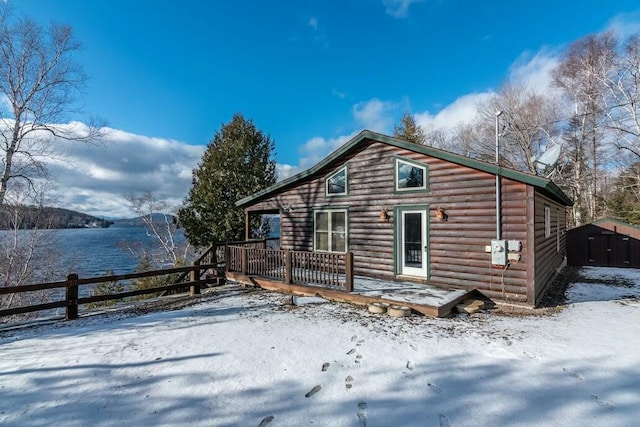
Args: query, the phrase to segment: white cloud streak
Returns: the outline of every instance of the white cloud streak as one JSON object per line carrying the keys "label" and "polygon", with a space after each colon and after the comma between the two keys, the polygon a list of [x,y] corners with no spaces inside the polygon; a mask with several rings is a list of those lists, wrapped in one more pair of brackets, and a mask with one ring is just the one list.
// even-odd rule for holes
{"label": "white cloud streak", "polygon": [[422,2],[424,0],[383,0],[382,2],[385,7],[385,12],[391,16],[395,18],[404,18],[408,17],[409,13],[409,7],[413,4]]}

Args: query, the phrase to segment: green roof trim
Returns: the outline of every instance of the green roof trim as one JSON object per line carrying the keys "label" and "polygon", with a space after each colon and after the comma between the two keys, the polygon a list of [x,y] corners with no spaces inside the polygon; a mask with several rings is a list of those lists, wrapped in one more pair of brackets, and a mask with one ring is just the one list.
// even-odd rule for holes
{"label": "green roof trim", "polygon": [[317,174],[324,168],[336,161],[364,141],[370,140],[401,148],[489,173],[530,185],[545,191],[554,199],[567,206],[573,205],[571,199],[555,184],[549,179],[518,171],[435,148],[417,144],[367,130],[363,130],[350,140],[334,151],[314,166],[306,170],[277,183],[248,197],[242,199],[236,202],[236,206],[245,207],[290,186],[295,183]]}
{"label": "green roof trim", "polygon": [[626,222],[622,220],[611,217],[605,217],[598,220],[594,221],[589,224],[584,224],[587,225],[598,225],[605,222],[610,222],[614,223],[618,225],[629,227],[638,230],[640,230],[640,226],[636,225],[632,223]]}

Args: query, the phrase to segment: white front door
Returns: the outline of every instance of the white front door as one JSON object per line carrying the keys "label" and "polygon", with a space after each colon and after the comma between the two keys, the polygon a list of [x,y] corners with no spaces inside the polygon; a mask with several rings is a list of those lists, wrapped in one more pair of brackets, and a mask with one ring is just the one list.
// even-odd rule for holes
{"label": "white front door", "polygon": [[413,276],[427,279],[428,264],[427,249],[428,251],[427,230],[428,209],[399,209],[400,221],[397,232],[399,254],[398,255],[399,267],[398,272],[402,275]]}

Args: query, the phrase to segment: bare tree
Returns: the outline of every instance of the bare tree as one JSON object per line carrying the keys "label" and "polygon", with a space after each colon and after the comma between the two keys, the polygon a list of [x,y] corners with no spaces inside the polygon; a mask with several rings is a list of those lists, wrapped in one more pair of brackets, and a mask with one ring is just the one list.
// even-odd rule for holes
{"label": "bare tree", "polygon": [[480,118],[482,126],[484,144],[480,146],[481,154],[494,153],[495,116],[497,112],[502,111],[499,122],[501,163],[506,166],[534,174],[539,174],[536,161],[545,150],[549,147],[549,143],[559,136],[558,120],[560,113],[558,102],[552,94],[541,94],[521,84],[508,83],[503,86],[487,103],[480,108]]}
{"label": "bare tree", "polygon": [[573,164],[571,180],[574,186],[573,224],[577,226],[594,219],[598,218],[598,171],[605,161],[599,161],[606,139],[607,106],[605,102],[606,84],[613,69],[616,53],[616,40],[612,33],[605,33],[600,35],[591,35],[577,41],[568,48],[553,76],[555,85],[563,91],[568,102],[575,105],[575,111],[566,138],[573,152]]}
{"label": "bare tree", "polygon": [[[33,228],[23,229],[22,225],[27,215],[41,215],[43,211],[45,189],[41,186],[35,187],[30,190],[22,188],[18,185],[13,187],[6,195],[5,202],[0,209],[0,287],[11,287],[52,280],[62,275],[63,267],[60,263],[60,255],[57,249],[55,234],[52,230]],[[15,294],[10,294],[0,297],[0,307],[4,309],[19,306],[24,306],[43,302],[51,296],[52,290]],[[41,223],[45,218],[26,218],[36,223]],[[30,316],[22,315],[17,317],[23,318]]]}
{"label": "bare tree", "polygon": [[142,222],[145,227],[147,235],[153,238],[160,248],[160,254],[154,254],[142,253],[140,258],[154,258],[153,261],[163,263],[168,261],[175,266],[183,265],[190,251],[191,247],[187,241],[178,237],[180,232],[177,223],[175,214],[178,208],[172,208],[169,203],[163,200],[159,200],[153,192],[148,192],[142,195],[138,195],[130,194],[126,196],[130,208]]}
{"label": "bare tree", "polygon": [[20,181],[33,188],[35,180],[46,176],[46,169],[42,160],[51,155],[57,138],[86,141],[95,139],[101,135],[101,128],[94,124],[83,126],[71,126],[63,124],[68,114],[74,111],[75,96],[82,88],[87,79],[80,66],[73,60],[73,56],[81,47],[74,37],[71,27],[52,23],[47,29],[25,16],[15,16],[10,6],[3,2],[0,6],[0,101],[0,150],[2,162],[0,166],[0,206],[2,206],[11,182]]}
{"label": "bare tree", "polygon": [[620,52],[611,52],[612,71],[608,73],[604,73],[597,76],[605,87],[606,91],[603,97],[604,107],[608,127],[615,132],[614,144],[618,149],[626,151],[634,156],[632,162],[637,162],[640,158],[640,36],[634,34],[625,42]]}

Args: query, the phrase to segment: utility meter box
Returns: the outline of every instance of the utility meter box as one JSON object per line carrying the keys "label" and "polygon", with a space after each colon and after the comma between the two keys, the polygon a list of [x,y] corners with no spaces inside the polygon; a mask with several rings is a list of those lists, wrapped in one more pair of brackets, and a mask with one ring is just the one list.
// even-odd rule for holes
{"label": "utility meter box", "polygon": [[504,266],[507,265],[507,245],[506,240],[491,240],[491,256],[492,264],[496,265],[500,265]]}

